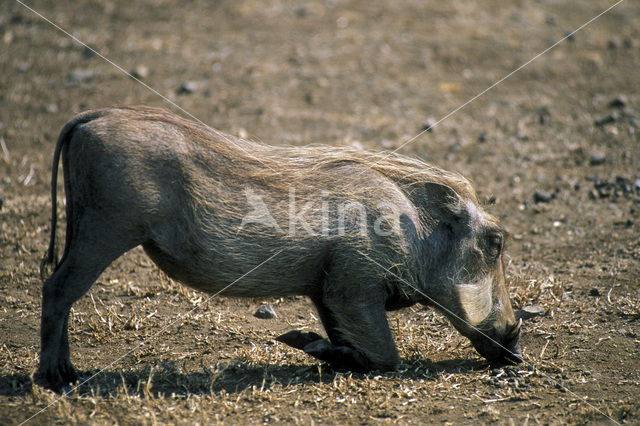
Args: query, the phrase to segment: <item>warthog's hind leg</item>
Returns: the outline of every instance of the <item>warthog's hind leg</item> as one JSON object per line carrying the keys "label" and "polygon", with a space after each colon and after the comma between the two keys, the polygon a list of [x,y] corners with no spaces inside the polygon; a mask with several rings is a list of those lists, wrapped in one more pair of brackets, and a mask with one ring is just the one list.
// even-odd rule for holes
{"label": "warthog's hind leg", "polygon": [[119,234],[99,219],[92,220],[86,214],[73,225],[73,232],[67,243],[63,260],[51,277],[45,281],[42,293],[41,339],[40,366],[35,378],[55,391],[60,391],[70,383],[77,381],[77,374],[70,360],[68,333],[68,318],[72,304],[85,294],[101,273],[110,263],[131,247],[116,236]]}

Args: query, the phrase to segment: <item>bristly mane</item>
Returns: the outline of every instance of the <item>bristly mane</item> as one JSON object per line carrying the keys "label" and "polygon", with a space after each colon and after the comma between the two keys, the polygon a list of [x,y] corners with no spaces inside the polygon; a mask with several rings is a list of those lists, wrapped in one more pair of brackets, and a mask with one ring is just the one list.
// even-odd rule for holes
{"label": "bristly mane", "polygon": [[[294,178],[303,170],[327,168],[344,164],[356,164],[364,166],[385,176],[404,187],[421,187],[430,183],[440,184],[451,189],[462,199],[478,204],[477,194],[469,181],[460,174],[447,171],[418,159],[409,157],[392,152],[376,152],[361,150],[351,147],[342,147],[311,145],[302,147],[288,146],[271,146],[258,142],[245,140],[220,132],[205,125],[183,118],[163,109],[144,106],[117,106],[113,109],[126,110],[130,120],[160,121],[175,125],[197,143],[210,146],[222,155],[228,154],[238,165],[242,164],[245,173],[267,180],[281,173]],[[294,170],[283,170],[283,160],[287,160],[288,165]]]}

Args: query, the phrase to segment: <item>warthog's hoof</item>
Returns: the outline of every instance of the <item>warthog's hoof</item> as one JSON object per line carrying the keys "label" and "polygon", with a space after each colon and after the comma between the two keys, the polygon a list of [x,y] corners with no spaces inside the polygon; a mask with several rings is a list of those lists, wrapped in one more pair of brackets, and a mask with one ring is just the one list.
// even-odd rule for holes
{"label": "warthog's hoof", "polygon": [[73,387],[68,386],[75,383],[80,379],[75,369],[69,361],[60,361],[59,363],[45,367],[41,366],[34,376],[35,383],[50,389],[58,393],[69,393]]}
{"label": "warthog's hoof", "polygon": [[345,346],[338,346],[333,344],[327,339],[314,332],[305,332],[294,330],[281,335],[275,339],[297,349],[303,350],[307,354],[327,363],[333,368],[337,370],[348,370],[360,372],[365,372],[369,370],[366,358],[359,352],[352,348]]}
{"label": "warthog's hoof", "polygon": [[322,336],[316,333],[312,332],[304,332],[297,330],[293,330],[288,332],[277,337],[276,340],[286,344],[292,347],[297,349],[304,350],[305,346],[315,341],[320,340],[325,340]]}

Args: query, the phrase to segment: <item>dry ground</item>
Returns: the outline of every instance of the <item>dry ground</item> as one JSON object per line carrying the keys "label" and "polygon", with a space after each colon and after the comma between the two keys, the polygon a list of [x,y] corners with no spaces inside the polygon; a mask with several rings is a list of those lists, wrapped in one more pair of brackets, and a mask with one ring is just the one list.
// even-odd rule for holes
{"label": "dry ground", "polygon": [[[292,327],[320,331],[313,309],[304,299],[264,300],[211,299],[169,281],[136,249],[107,269],[88,295],[75,305],[71,319],[72,359],[85,376],[110,366],[74,395],[55,404],[32,419],[31,423],[211,423],[215,422],[370,423],[601,423],[605,422],[640,423],[640,216],[640,3],[628,0],[400,150],[467,175],[511,232],[508,272],[515,306],[543,305],[546,315],[525,322],[522,342],[526,364],[514,369],[492,370],[439,315],[413,307],[390,316],[404,363],[401,371],[380,376],[340,375],[272,339]],[[370,149],[393,149],[419,132],[426,122],[439,119],[612,4],[608,1],[471,2],[330,0],[324,1],[250,0],[66,1],[31,0],[27,3],[126,70],[136,70],[144,82],[208,124],[228,132],[258,138],[272,144],[357,144]],[[31,384],[30,375],[37,367],[40,281],[37,270],[48,236],[50,158],[58,131],[75,112],[116,103],[172,106],[13,0],[0,2],[0,416],[0,423],[15,424],[26,420],[55,401],[56,395]],[[280,317],[260,321],[251,315],[262,302],[272,303]],[[161,327],[176,319],[176,324],[156,336]]]}

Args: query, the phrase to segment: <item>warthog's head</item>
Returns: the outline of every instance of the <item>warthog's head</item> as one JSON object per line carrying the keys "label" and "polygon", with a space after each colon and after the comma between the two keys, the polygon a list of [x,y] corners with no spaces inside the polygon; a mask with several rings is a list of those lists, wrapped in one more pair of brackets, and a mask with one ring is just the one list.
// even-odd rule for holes
{"label": "warthog's head", "polygon": [[503,259],[505,232],[496,219],[479,208],[474,198],[466,199],[447,191],[446,203],[435,211],[434,224],[424,241],[426,246],[425,257],[432,257],[427,260],[424,281],[429,297],[422,303],[432,306],[441,311],[461,334],[469,338],[476,350],[491,363],[517,363],[522,361],[519,346],[520,328],[521,322],[516,320],[509,298],[506,284]]}

